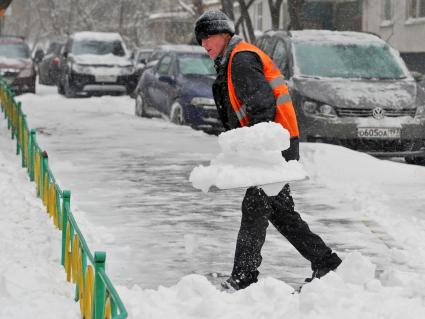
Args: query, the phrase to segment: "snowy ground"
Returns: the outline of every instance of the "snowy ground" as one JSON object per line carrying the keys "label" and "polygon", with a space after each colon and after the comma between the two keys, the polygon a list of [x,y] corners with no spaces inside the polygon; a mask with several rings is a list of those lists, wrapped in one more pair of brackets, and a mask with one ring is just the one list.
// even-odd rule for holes
{"label": "snowy ground", "polygon": [[[56,95],[52,88],[40,87],[38,95],[25,95],[20,97],[31,128],[37,128],[40,145],[49,152],[50,164],[63,189],[72,189],[72,207],[92,248],[108,251],[107,270],[116,284],[132,318],[282,318],[287,316],[298,318],[421,318],[425,312],[425,224],[423,210],[425,199],[425,168],[397,162],[383,161],[336,146],[319,144],[301,144],[302,163],[312,178],[307,182],[295,183],[292,187],[297,208],[315,232],[319,233],[345,260],[339,271],[305,286],[300,294],[292,294],[293,289],[310,273],[307,263],[271,226],[264,249],[260,283],[234,294],[222,293],[203,276],[211,272],[228,273],[231,268],[234,245],[240,218],[239,208],[244,191],[222,191],[205,194],[191,187],[187,177],[194,166],[208,163],[218,152],[217,138],[185,127],[178,127],[160,120],[141,119],[133,117],[133,101],[126,97],[110,97],[83,99],[65,99]],[[73,315],[78,307],[60,298],[72,296],[59,265],[58,235],[41,211],[39,202],[31,197],[35,191],[18,168],[19,159],[13,156],[12,142],[2,120],[0,124],[0,187],[3,195],[0,200],[0,223],[3,237],[9,238],[20,229],[31,245],[32,241],[24,228],[40,229],[33,249],[27,250],[28,258],[53,274],[49,281],[39,276],[33,263],[28,265],[36,273],[26,272],[29,289],[17,291],[15,297],[10,296],[13,279],[12,264],[25,263],[7,239],[2,247],[8,258],[1,258],[0,305],[7,302],[11,311],[20,311],[23,295],[49,310],[53,300],[60,299]],[[30,212],[39,213],[40,219],[24,217]],[[43,300],[35,286],[47,294]],[[26,198],[24,207],[19,198]]]}

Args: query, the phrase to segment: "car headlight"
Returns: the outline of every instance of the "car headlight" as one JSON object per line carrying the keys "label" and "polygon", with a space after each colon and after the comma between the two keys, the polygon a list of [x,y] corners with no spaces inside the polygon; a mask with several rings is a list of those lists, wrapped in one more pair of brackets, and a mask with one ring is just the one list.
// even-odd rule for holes
{"label": "car headlight", "polygon": [[122,74],[120,75],[127,75],[132,74],[134,70],[133,66],[124,66],[126,67],[121,67],[120,73]]}
{"label": "car headlight", "polygon": [[71,66],[72,70],[76,72],[77,73],[87,74],[91,74],[91,67],[86,66],[75,63],[74,62]]}
{"label": "car headlight", "polygon": [[425,105],[422,105],[417,107],[415,117],[418,117],[425,118]]}
{"label": "car headlight", "polygon": [[302,108],[305,113],[309,115],[311,115],[323,117],[336,117],[337,115],[335,110],[331,105],[325,104],[320,103],[312,101],[304,101],[302,104]]}
{"label": "car headlight", "polygon": [[215,102],[214,99],[202,97],[195,97],[191,100],[191,104],[195,106],[215,106]]}
{"label": "car headlight", "polygon": [[27,68],[25,69],[24,69],[19,72],[18,77],[23,77],[23,78],[27,77],[31,77],[33,74],[33,69],[31,68]]}

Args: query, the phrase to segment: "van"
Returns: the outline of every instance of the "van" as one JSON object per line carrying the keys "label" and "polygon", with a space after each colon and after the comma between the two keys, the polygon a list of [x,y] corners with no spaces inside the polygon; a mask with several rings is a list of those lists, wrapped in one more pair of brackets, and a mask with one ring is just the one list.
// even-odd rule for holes
{"label": "van", "polygon": [[408,163],[425,163],[425,91],[418,83],[420,76],[416,79],[411,75],[398,52],[377,36],[369,33],[320,30],[303,30],[301,31],[267,31],[256,42],[257,46],[270,56],[285,76],[298,119],[301,141],[330,143],[340,145],[378,157],[404,157]]}

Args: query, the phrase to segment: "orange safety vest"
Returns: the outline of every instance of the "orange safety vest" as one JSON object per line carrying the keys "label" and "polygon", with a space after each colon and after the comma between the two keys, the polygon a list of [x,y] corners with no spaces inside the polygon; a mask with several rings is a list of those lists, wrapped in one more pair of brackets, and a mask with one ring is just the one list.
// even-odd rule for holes
{"label": "orange safety vest", "polygon": [[242,41],[235,46],[230,55],[227,72],[228,74],[228,89],[230,101],[235,112],[240,122],[241,126],[247,126],[250,121],[246,111],[246,106],[240,101],[236,95],[232,80],[231,66],[233,57],[237,52],[246,51],[250,51],[256,53],[261,59],[263,66],[263,72],[272,89],[276,102],[276,112],[274,121],[281,124],[284,128],[288,130],[291,138],[299,136],[298,126],[296,116],[290,95],[283,76],[270,57],[258,48],[257,47],[246,42]]}

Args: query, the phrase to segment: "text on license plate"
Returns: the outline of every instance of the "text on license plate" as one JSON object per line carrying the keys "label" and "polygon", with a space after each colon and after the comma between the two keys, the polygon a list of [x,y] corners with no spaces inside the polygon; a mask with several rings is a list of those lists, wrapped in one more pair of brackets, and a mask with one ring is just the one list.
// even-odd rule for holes
{"label": "text on license plate", "polygon": [[357,136],[360,138],[400,138],[401,134],[401,128],[357,128]]}
{"label": "text on license plate", "polygon": [[96,78],[96,82],[116,82],[117,78],[115,75],[97,75]]}

